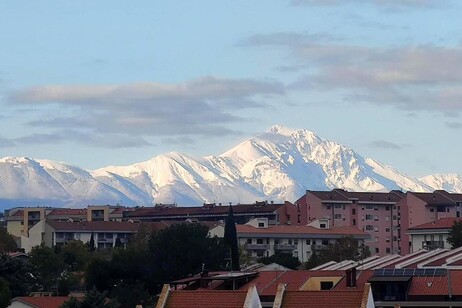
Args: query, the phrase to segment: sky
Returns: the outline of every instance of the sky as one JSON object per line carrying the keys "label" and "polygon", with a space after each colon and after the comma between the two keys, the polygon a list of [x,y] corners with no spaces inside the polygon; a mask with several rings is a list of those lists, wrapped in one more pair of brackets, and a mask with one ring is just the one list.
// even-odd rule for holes
{"label": "sky", "polygon": [[410,175],[418,177],[436,173],[462,173],[462,31],[462,0],[338,0],[130,1],[107,0],[89,1],[34,1],[0,1],[0,156],[22,156],[60,161],[88,169],[94,169],[110,165],[126,165],[147,160],[159,154],[176,151],[196,156],[219,155],[239,143],[277,124],[310,130],[322,137],[351,147],[361,155],[376,159]]}

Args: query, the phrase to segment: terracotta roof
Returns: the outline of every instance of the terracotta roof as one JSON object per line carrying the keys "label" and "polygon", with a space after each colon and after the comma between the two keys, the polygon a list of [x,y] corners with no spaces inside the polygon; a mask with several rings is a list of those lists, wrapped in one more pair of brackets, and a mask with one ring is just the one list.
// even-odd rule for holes
{"label": "terracotta roof", "polygon": [[331,235],[335,235],[344,236],[349,235],[368,236],[367,233],[356,228],[348,226],[335,227],[328,229],[320,229],[310,226],[298,226],[290,225],[292,226],[282,225],[271,225],[266,228],[257,228],[250,225],[236,225],[238,236],[243,233],[260,234],[308,234]]}
{"label": "terracotta roof", "polygon": [[286,291],[284,294],[281,307],[287,308],[296,307],[305,307],[309,303],[309,307],[315,307],[319,308],[328,307],[333,307],[356,308],[360,307],[363,299],[363,291],[352,290],[348,291]]}
{"label": "terracotta roof", "polygon": [[[408,295],[424,296],[427,295],[449,295],[448,282],[448,278],[446,274],[442,276],[414,276],[411,281],[408,293]],[[457,280],[454,280],[455,285]]]}
{"label": "terracotta roof", "polygon": [[95,221],[73,222],[63,221],[47,220],[46,223],[52,227],[57,231],[86,231],[90,232],[94,231],[115,232],[137,232],[139,229],[141,224],[137,223],[126,222],[110,221]]}
{"label": "terracotta roof", "polygon": [[[350,290],[354,289],[363,290],[364,286],[373,275],[373,270],[369,270],[359,271],[358,269],[357,274],[357,278],[356,283],[357,287],[347,287],[347,282],[345,278],[339,281],[337,285],[336,286],[335,285],[333,290],[337,291],[346,290]],[[345,271],[342,271],[342,275],[345,276]]]}
{"label": "terracotta roof", "polygon": [[412,227],[407,230],[413,231],[411,230],[430,229],[450,229],[454,223],[454,222],[462,220],[462,218],[452,217],[448,217],[446,218],[442,218],[436,221],[423,224]]}
{"label": "terracotta roof", "polygon": [[339,189],[335,189],[331,191],[308,191],[307,194],[311,194],[315,196],[323,201],[327,202],[332,201],[343,201],[349,203],[354,200],[361,202],[368,202],[372,203],[377,202],[396,202],[400,200],[405,197],[404,193],[400,191],[382,192],[350,192],[345,190]]}
{"label": "terracotta roof", "polygon": [[247,291],[230,291],[206,290],[208,291],[200,290],[194,291],[183,290],[179,291],[170,291],[166,304],[166,307],[182,308],[197,307],[210,307],[217,308],[215,307],[228,308],[243,307],[247,295]]}
{"label": "terracotta roof", "polygon": [[38,308],[59,308],[62,304],[70,299],[70,297],[54,297],[44,296],[42,297],[18,297],[13,299],[12,302],[17,301],[30,305],[31,307]]}
{"label": "terracotta roof", "polygon": [[338,189],[335,189],[331,191],[307,191],[307,194],[311,194],[324,201],[344,201],[348,203],[351,203],[350,199],[345,195],[346,191]]}

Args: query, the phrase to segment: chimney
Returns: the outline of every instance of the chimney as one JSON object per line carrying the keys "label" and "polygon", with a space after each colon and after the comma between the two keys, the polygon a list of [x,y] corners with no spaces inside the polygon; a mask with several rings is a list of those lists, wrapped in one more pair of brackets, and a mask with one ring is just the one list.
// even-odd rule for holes
{"label": "chimney", "polygon": [[346,270],[346,285],[347,287],[351,287],[351,283],[352,271],[353,270],[350,269]]}
{"label": "chimney", "polygon": [[357,275],[356,271],[357,273],[356,267],[354,267],[352,268],[351,277],[351,287],[357,287]]}

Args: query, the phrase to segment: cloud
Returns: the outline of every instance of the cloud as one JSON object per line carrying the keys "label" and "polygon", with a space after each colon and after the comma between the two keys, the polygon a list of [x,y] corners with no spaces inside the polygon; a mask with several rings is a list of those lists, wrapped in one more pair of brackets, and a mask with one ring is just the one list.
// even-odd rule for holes
{"label": "cloud", "polygon": [[109,134],[103,135],[99,134],[87,133],[75,130],[65,130],[65,131],[46,134],[38,133],[14,139],[14,144],[59,144],[67,142],[76,142],[82,144],[90,145],[96,147],[126,148],[131,147],[139,147],[152,145],[151,143],[138,136],[128,136],[120,134]]}
{"label": "cloud", "polygon": [[445,122],[446,126],[452,129],[462,129],[462,123],[458,122]]}
{"label": "cloud", "polygon": [[406,145],[402,145],[395,143],[387,141],[381,140],[377,140],[370,143],[369,144],[370,147],[374,148],[392,150],[401,150],[406,147],[408,146]]}
{"label": "cloud", "polygon": [[354,4],[361,5],[365,4],[374,5],[381,7],[384,7],[388,9],[418,8],[424,8],[433,7],[440,4],[435,0],[291,0],[290,3],[295,6],[335,6],[349,4]]}
{"label": "cloud", "polygon": [[421,45],[403,46],[391,48],[383,47],[370,47],[357,45],[341,44],[337,42],[300,42],[295,35],[286,35],[282,39],[280,33],[259,36],[258,40],[252,39],[254,46],[285,46],[292,56],[293,62],[286,65],[288,69],[302,73],[301,77],[289,87],[293,89],[308,90],[331,91],[335,89],[347,90],[346,98],[351,101],[363,101],[378,104],[387,104],[411,111],[430,110],[436,110],[446,113],[456,111],[462,111],[462,70],[459,65],[462,61],[462,50],[461,46],[451,47],[446,47],[431,45]]}
{"label": "cloud", "polygon": [[283,95],[285,90],[283,84],[272,81],[261,81],[249,79],[231,79],[212,77],[206,77],[179,84],[167,84],[150,82],[114,85],[49,85],[27,88],[10,93],[7,101],[16,106],[31,106],[41,109],[58,110],[66,112],[55,112],[56,115],[28,122],[31,126],[79,131],[84,130],[97,136],[111,135],[118,138],[127,135],[131,138],[153,136],[222,136],[236,133],[227,126],[247,120],[234,114],[236,110],[264,107],[263,99],[275,95]]}
{"label": "cloud", "polygon": [[13,147],[15,145],[14,142],[9,139],[5,138],[0,136],[0,148],[4,148]]}

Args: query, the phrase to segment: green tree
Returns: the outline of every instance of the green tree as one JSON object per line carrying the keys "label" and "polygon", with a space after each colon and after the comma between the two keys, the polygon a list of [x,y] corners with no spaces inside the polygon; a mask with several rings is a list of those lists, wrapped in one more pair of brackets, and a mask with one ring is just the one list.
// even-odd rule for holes
{"label": "green tree", "polygon": [[9,285],[10,290],[13,298],[19,296],[24,296],[32,291],[37,290],[36,280],[33,271],[32,267],[30,263],[26,261],[25,262],[11,257],[5,254],[0,254],[0,277],[4,279]]}
{"label": "green tree", "polygon": [[41,246],[37,246],[33,247],[30,253],[30,261],[33,267],[34,273],[37,279],[38,283],[44,291],[56,291],[57,286],[60,279],[62,279],[66,266],[64,262],[60,257],[61,256],[55,254],[52,248],[50,248],[42,244]]}
{"label": "green tree", "polygon": [[0,253],[8,252],[13,251],[17,249],[17,246],[15,241],[13,237],[7,232],[6,228],[2,227],[0,227]]}
{"label": "green tree", "polygon": [[60,250],[59,254],[65,264],[67,264],[72,271],[76,271],[84,269],[88,261],[89,255],[86,244],[79,240],[73,240],[66,243],[66,245],[62,246]]}
{"label": "green tree", "polygon": [[86,293],[85,297],[80,306],[80,308],[116,308],[120,307],[120,306],[116,300],[112,300],[108,301],[106,296],[108,291],[100,292],[95,288],[92,289],[92,290]]}
{"label": "green tree", "polygon": [[296,269],[300,266],[301,262],[299,261],[297,257],[292,256],[291,254],[285,253],[277,253],[273,255],[272,256],[259,258],[257,261],[258,262],[265,264],[277,263],[278,264],[286,267],[292,269]]}
{"label": "green tree", "polygon": [[61,308],[80,308],[81,304],[76,298],[71,296],[70,299],[63,303],[60,307]]}
{"label": "green tree", "polygon": [[448,234],[447,241],[452,247],[454,249],[462,246],[462,221],[459,220],[454,222]]}
{"label": "green tree", "polygon": [[0,278],[0,308],[5,308],[9,306],[11,298],[11,291],[8,282],[2,278]]}
{"label": "green tree", "polygon": [[92,231],[91,235],[90,240],[88,243],[89,247],[89,251],[91,252],[95,251],[95,245],[94,234]]}
{"label": "green tree", "polygon": [[313,251],[311,255],[309,260],[305,263],[305,268],[307,269],[311,269],[322,264],[323,262],[315,251]]}
{"label": "green tree", "polygon": [[353,260],[357,261],[365,258],[370,256],[370,252],[368,249],[364,249],[365,245],[360,245],[359,241],[355,239],[351,236],[346,236],[339,239],[333,244],[329,244],[327,250],[321,253],[321,258],[324,262],[333,261],[339,262],[345,260]]}
{"label": "green tree", "polygon": [[230,204],[229,210],[228,217],[226,218],[224,234],[224,242],[226,246],[230,249],[231,265],[231,269],[236,271],[240,271],[239,256],[239,250],[238,245],[236,225],[234,217],[233,212],[232,206]]}

